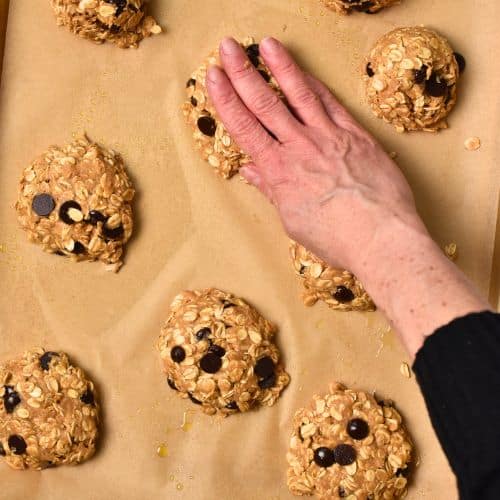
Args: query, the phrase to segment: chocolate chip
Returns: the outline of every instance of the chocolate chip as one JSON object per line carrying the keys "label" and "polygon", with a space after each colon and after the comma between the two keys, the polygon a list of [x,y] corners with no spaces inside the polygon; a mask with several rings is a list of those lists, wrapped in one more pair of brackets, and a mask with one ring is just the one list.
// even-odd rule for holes
{"label": "chocolate chip", "polygon": [[54,352],[46,351],[40,358],[40,365],[44,371],[50,370],[49,369],[50,365],[50,361],[51,361],[53,357],[58,357],[59,355],[58,353]]}
{"label": "chocolate chip", "polygon": [[398,477],[408,477],[410,470],[409,466],[404,469],[400,468],[399,467],[396,471],[395,475]]}
{"label": "chocolate chip", "polygon": [[185,359],[186,355],[184,348],[180,346],[176,346],[172,348],[171,353],[171,358],[174,362],[179,363],[180,363]]}
{"label": "chocolate chip", "polygon": [[343,487],[339,485],[338,492],[340,498],[344,498],[347,497],[347,493]]}
{"label": "chocolate chip", "polygon": [[216,123],[214,119],[210,116],[204,115],[199,118],[197,122],[198,129],[205,135],[211,137],[215,136],[216,128]]}
{"label": "chocolate chip", "polygon": [[257,44],[252,44],[246,48],[246,53],[251,63],[256,67],[259,65],[259,45]]}
{"label": "chocolate chip", "polygon": [[463,55],[459,54],[461,53],[454,52],[454,56],[456,60],[459,69],[459,73],[463,73],[466,67],[466,61]]}
{"label": "chocolate chip", "polygon": [[369,61],[366,66],[366,72],[367,74],[370,78],[374,76],[375,73],[374,72],[371,66],[371,64]]}
{"label": "chocolate chip", "polygon": [[66,254],[59,250],[58,250],[53,253],[56,255],[61,256],[65,256]]}
{"label": "chocolate chip", "polygon": [[117,8],[115,14],[116,18],[117,17],[123,12],[127,5],[127,0],[107,0],[107,2],[112,4],[116,6]]}
{"label": "chocolate chip", "polygon": [[416,70],[414,70],[414,79],[415,83],[420,84],[424,83],[425,79],[426,81],[427,71],[428,67],[424,64],[420,69]]}
{"label": "chocolate chip", "polygon": [[195,404],[200,405],[202,405],[202,402],[193,397],[191,393],[188,393],[188,396],[191,401]]}
{"label": "chocolate chip", "polygon": [[102,229],[102,233],[105,238],[112,239],[118,239],[122,237],[124,233],[124,229],[122,225],[120,225],[114,228],[108,228],[105,224]]}
{"label": "chocolate chip", "polygon": [[345,466],[352,464],[356,459],[356,453],[355,449],[351,446],[346,444],[341,444],[336,447],[333,451],[335,457],[335,461],[340,465]]}
{"label": "chocolate chip", "polygon": [[239,408],[236,402],[234,400],[226,405],[226,408],[230,410],[239,410]]}
{"label": "chocolate chip", "polygon": [[200,365],[201,369],[207,373],[213,374],[217,372],[221,368],[222,364],[222,360],[217,354],[209,352],[202,357],[200,361]]}
{"label": "chocolate chip", "polygon": [[354,439],[359,440],[365,439],[369,433],[369,426],[365,420],[358,418],[356,418],[349,421],[347,425],[347,431],[349,435]]}
{"label": "chocolate chip", "polygon": [[64,202],[61,206],[59,210],[59,216],[62,221],[67,224],[70,225],[74,224],[76,221],[72,219],[69,215],[69,210],[71,209],[75,209],[81,211],[81,207],[77,202],[73,200],[69,200],[69,201]]}
{"label": "chocolate chip", "polygon": [[173,380],[169,379],[167,379],[167,382],[170,388],[176,391],[178,391],[178,390]]}
{"label": "chocolate chip", "polygon": [[352,301],[355,297],[353,292],[348,288],[344,286],[340,285],[339,287],[338,285],[336,290],[333,294],[333,298],[339,302],[342,303],[348,303]]}
{"label": "chocolate chip", "polygon": [[16,455],[20,455],[24,454],[27,448],[26,442],[24,440],[21,436],[17,435],[11,435],[8,439],[8,445],[12,453]]}
{"label": "chocolate chip", "polygon": [[223,310],[228,309],[226,308],[236,307],[236,304],[233,303],[227,300],[224,300],[223,303]]}
{"label": "chocolate chip", "polygon": [[276,376],[273,372],[270,376],[258,381],[258,386],[262,389],[269,389],[275,386],[276,382]]}
{"label": "chocolate chip", "polygon": [[193,95],[190,99],[190,101],[193,107],[196,107],[198,102],[196,98]]}
{"label": "chocolate chip", "polygon": [[196,80],[192,78],[188,79],[188,80],[186,84],[186,87],[194,86],[196,84]]}
{"label": "chocolate chip", "polygon": [[4,393],[3,398],[4,406],[6,413],[12,414],[17,405],[21,403],[21,399],[19,393],[15,390],[13,386],[4,386]]}
{"label": "chocolate chip", "polygon": [[89,405],[93,405],[95,402],[95,400],[93,392],[89,389],[87,389],[85,393],[80,397],[80,400],[85,404]]}
{"label": "chocolate chip", "polygon": [[269,83],[271,78],[269,74],[266,71],[262,70],[258,70],[259,73],[266,82]]}
{"label": "chocolate chip", "polygon": [[88,222],[93,225],[98,225],[96,224],[100,222],[104,223],[107,219],[102,213],[96,210],[93,210],[89,211],[89,217]]}
{"label": "chocolate chip", "polygon": [[205,327],[201,329],[195,334],[197,341],[200,341],[206,338],[208,338],[211,333],[211,332],[210,328],[206,327]]}
{"label": "chocolate chip", "polygon": [[303,265],[301,265],[299,272],[299,274],[303,275],[306,269],[307,268]]}
{"label": "chocolate chip", "polygon": [[314,460],[317,465],[321,467],[327,468],[331,466],[335,463],[335,459],[334,452],[329,448],[325,447],[321,447],[314,450]]}
{"label": "chocolate chip", "polygon": [[84,246],[80,242],[76,241],[73,248],[72,253],[77,255],[85,253],[86,250]]}
{"label": "chocolate chip", "polygon": [[254,368],[254,372],[258,377],[262,378],[266,378],[274,374],[275,366],[273,361],[271,357],[266,356],[259,359],[256,363]]}
{"label": "chocolate chip", "polygon": [[427,94],[433,97],[443,97],[447,92],[448,88],[446,82],[440,80],[436,73],[432,73],[430,77],[426,82],[425,87]]}
{"label": "chocolate chip", "polygon": [[212,353],[221,358],[224,356],[226,352],[224,348],[220,346],[213,344],[209,347],[208,352],[211,353]]}
{"label": "chocolate chip", "polygon": [[0,441],[0,456],[6,456],[6,453],[2,443]]}
{"label": "chocolate chip", "polygon": [[32,201],[32,208],[35,213],[39,216],[43,217],[47,216],[54,210],[55,206],[55,202],[52,196],[46,193],[44,193],[35,195]]}
{"label": "chocolate chip", "polygon": [[113,24],[109,27],[106,24],[105,26],[109,31],[112,34],[118,34],[121,32],[121,28],[119,25]]}

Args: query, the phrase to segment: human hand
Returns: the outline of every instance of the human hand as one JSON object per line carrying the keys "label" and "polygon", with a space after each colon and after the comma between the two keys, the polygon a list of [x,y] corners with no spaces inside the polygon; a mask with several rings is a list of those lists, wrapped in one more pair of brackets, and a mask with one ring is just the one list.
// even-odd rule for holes
{"label": "human hand", "polygon": [[376,237],[379,228],[394,219],[398,219],[424,233],[425,229],[417,214],[411,189],[396,165],[371,135],[362,128],[321,82],[301,70],[281,43],[272,38],[264,39],[260,45],[260,54],[280,86],[287,102],[283,102],[266,83],[248,60],[244,51],[235,40],[228,38],[221,43],[220,56],[224,71],[216,67],[209,68],[206,83],[211,99],[227,129],[237,143],[253,160],[239,171],[249,182],[259,188],[278,210],[284,227],[289,236],[332,265],[344,267],[356,272],[372,238]]}

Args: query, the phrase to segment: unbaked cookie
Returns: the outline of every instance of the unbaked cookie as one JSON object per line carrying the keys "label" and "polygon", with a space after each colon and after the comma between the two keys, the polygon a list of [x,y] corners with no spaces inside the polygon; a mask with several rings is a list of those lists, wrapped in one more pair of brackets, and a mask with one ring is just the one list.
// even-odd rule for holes
{"label": "unbaked cookie", "polygon": [[258,405],[272,406],[289,382],[289,377],[280,361],[280,354],[273,340],[276,328],[255,309],[243,300],[223,291],[212,288],[199,291],[186,291],[176,296],[171,305],[171,313],[162,329],[158,345],[169,386],[194,403],[200,405],[205,413],[227,415],[247,411]]}
{"label": "unbaked cookie", "polygon": [[400,0],[322,0],[327,7],[341,14],[349,14],[353,12],[362,12],[370,14],[375,13],[384,8],[400,2]]}
{"label": "unbaked cookie", "polygon": [[365,70],[366,90],[368,101],[375,115],[394,126],[398,132],[417,130],[434,131],[448,127],[445,119],[456,103],[457,95],[457,82],[460,71],[465,65],[465,60],[461,55],[454,53],[447,40],[431,30],[421,27],[409,27],[395,29],[381,37],[377,42],[371,52]]}
{"label": "unbaked cookie", "polygon": [[391,406],[386,403],[379,403],[370,395],[364,392],[347,389],[339,384],[332,384],[326,396],[314,396],[311,406],[297,411],[293,420],[293,431],[287,456],[288,464],[287,481],[290,491],[297,495],[314,495],[325,500],[344,498],[355,500],[376,500],[400,498],[406,494],[408,469],[412,455],[412,443],[403,425],[401,415]]}
{"label": "unbaked cookie", "polygon": [[351,272],[345,270],[333,268],[297,243],[292,241],[290,248],[290,253],[296,274],[301,278],[304,286],[303,301],[306,306],[312,306],[320,299],[333,309],[344,311],[372,311],[376,308],[374,303],[361,284]]}
{"label": "unbaked cookie", "polygon": [[99,260],[107,265],[108,270],[117,271],[122,263],[123,246],[131,236],[133,227],[131,202],[134,196],[134,188],[125,170],[122,158],[114,152],[82,138],[62,147],[52,146],[24,170],[20,184],[19,195],[16,207],[19,222],[31,241],[40,244],[46,252],[68,256],[77,261],[87,260],[92,261]]}
{"label": "unbaked cookie", "polygon": [[[227,180],[237,173],[241,166],[249,162],[249,158],[234,142],[219,119],[215,109],[209,99],[205,83],[208,66],[220,64],[218,51],[213,51],[206,60],[191,76],[186,85],[187,99],[182,108],[188,124],[192,127],[195,143],[203,158],[215,169],[216,173]],[[278,94],[282,97],[277,83],[259,55],[259,47],[252,38],[246,38],[241,45],[245,50],[252,65]]]}
{"label": "unbaked cookie", "polygon": [[88,459],[94,455],[98,431],[99,412],[93,383],[89,381],[81,369],[71,365],[65,353],[36,348],[0,366],[0,448],[0,455],[13,469],[30,469],[39,470],[60,465],[75,465]]}
{"label": "unbaked cookie", "polygon": [[162,30],[153,17],[145,15],[145,0],[51,0],[58,25],[65,25],[74,33],[81,37],[86,38],[101,44],[107,40],[122,48],[136,47],[142,39],[153,34],[159,34]]}

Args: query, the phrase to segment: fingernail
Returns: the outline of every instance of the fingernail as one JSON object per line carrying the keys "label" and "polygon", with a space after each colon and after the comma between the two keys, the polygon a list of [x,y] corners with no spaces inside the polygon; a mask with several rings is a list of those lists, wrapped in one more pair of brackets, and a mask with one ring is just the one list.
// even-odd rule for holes
{"label": "fingernail", "polygon": [[232,55],[236,53],[240,50],[240,46],[239,45],[233,38],[227,37],[222,40],[222,41],[220,46],[223,53],[227,55]]}
{"label": "fingernail", "polygon": [[280,45],[280,44],[275,38],[271,37],[267,37],[262,40],[260,44],[260,48],[263,49],[268,52],[273,52],[279,49]]}
{"label": "fingernail", "polygon": [[208,69],[207,74],[207,79],[210,83],[217,84],[220,80],[220,76],[221,78],[222,71],[219,67],[215,65],[211,65]]}

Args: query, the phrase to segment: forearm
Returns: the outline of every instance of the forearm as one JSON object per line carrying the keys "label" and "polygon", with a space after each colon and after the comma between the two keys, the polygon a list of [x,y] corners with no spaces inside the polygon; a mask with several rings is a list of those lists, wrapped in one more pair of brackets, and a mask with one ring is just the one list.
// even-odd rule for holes
{"label": "forearm", "polygon": [[480,295],[474,286],[460,270],[447,258],[439,247],[423,229],[396,218],[378,228],[366,247],[364,258],[359,259],[353,270],[357,275],[373,298],[379,309],[383,311],[399,335],[409,353],[414,356],[423,344],[426,337],[430,335],[439,327],[446,324],[455,318],[473,312],[489,310],[490,306]]}

